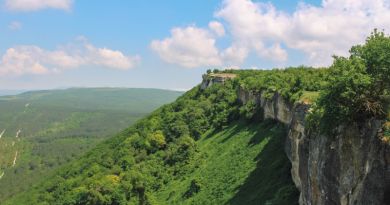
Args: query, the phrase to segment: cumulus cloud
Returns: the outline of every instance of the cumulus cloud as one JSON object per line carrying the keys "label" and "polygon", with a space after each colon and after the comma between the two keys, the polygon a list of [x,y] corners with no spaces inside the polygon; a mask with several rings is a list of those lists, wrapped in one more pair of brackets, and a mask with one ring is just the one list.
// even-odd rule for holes
{"label": "cumulus cloud", "polygon": [[190,68],[204,66],[208,66],[213,65],[218,66],[222,64],[220,57],[219,52],[215,45],[216,41],[215,37],[211,34],[209,30],[200,28],[193,26],[189,26],[185,28],[175,28],[171,30],[171,37],[160,40],[154,40],[151,44],[151,48],[165,61],[169,63],[177,64],[184,67]]}
{"label": "cumulus cloud", "polygon": [[[164,61],[187,67],[216,66],[230,64],[241,65],[252,52],[262,59],[282,63],[288,61],[289,52],[300,52],[306,56],[305,64],[316,66],[328,66],[332,61],[332,55],[347,55],[349,48],[353,45],[363,43],[368,34],[375,28],[390,31],[390,0],[322,0],[321,5],[317,6],[301,2],[293,12],[288,13],[278,9],[270,3],[266,3],[250,0],[223,0],[221,7],[215,12],[214,16],[218,21],[213,20],[209,23],[208,28],[200,28],[193,26],[173,29],[171,37],[158,41],[153,41],[152,47]],[[228,35],[232,41],[225,47],[216,47],[217,38]]]}
{"label": "cumulus cloud", "polygon": [[14,31],[22,29],[22,23],[21,23],[17,21],[15,21],[11,22],[8,26],[8,30],[9,29]]}
{"label": "cumulus cloud", "polygon": [[221,56],[224,61],[228,63],[235,64],[239,64],[243,62],[246,58],[248,55],[250,50],[245,46],[241,45],[238,43],[233,43],[232,46],[229,47],[221,52]]}
{"label": "cumulus cloud", "polygon": [[258,54],[263,57],[271,60],[277,62],[283,62],[287,60],[288,59],[288,55],[286,50],[281,47],[280,44],[277,43],[265,49],[260,49],[258,50]]}
{"label": "cumulus cloud", "polygon": [[323,0],[321,6],[315,6],[305,3],[301,3],[292,14],[277,10],[272,4],[256,3],[250,0],[225,0],[220,10],[215,13],[215,16],[223,20],[229,25],[230,31],[234,39],[231,47],[224,52],[228,54],[235,50],[248,50],[245,52],[241,52],[239,59],[245,59],[245,54],[249,53],[248,51],[254,51],[261,56],[267,58],[275,58],[283,61],[288,58],[287,52],[282,46],[300,51],[306,54],[309,63],[320,66],[330,64],[332,54],[341,55],[346,55],[351,45],[362,43],[369,32],[376,28],[390,30],[390,0]]}
{"label": "cumulus cloud", "polygon": [[43,49],[37,46],[29,45],[25,45],[9,48],[1,58],[0,65],[0,76],[11,75],[38,74],[43,74],[56,72],[60,72],[67,69],[72,69],[84,66],[99,66],[113,69],[126,70],[132,68],[138,64],[140,60],[140,56],[125,56],[122,52],[105,48],[98,48],[91,44],[85,41],[77,41],[77,43],[70,44],[51,51]]}
{"label": "cumulus cloud", "polygon": [[289,26],[288,17],[284,14],[276,10],[271,4],[255,3],[249,0],[227,0],[223,2],[223,8],[216,12],[215,16],[224,20],[229,24],[230,31],[233,38],[233,43],[231,47],[228,48],[223,52],[230,56],[238,51],[239,54],[235,61],[243,63],[250,51],[254,51],[261,57],[276,61],[283,61],[287,60],[287,52],[281,48],[280,43],[272,41],[281,37],[285,34],[285,30]]}
{"label": "cumulus cloud", "polygon": [[66,10],[70,10],[72,6],[73,0],[6,0],[5,3],[6,8],[10,10],[17,11],[33,11],[50,8],[55,9]]}
{"label": "cumulus cloud", "polygon": [[225,35],[225,31],[224,27],[220,22],[216,21],[211,21],[208,26],[209,26],[209,29],[215,34],[219,37],[220,37]]}

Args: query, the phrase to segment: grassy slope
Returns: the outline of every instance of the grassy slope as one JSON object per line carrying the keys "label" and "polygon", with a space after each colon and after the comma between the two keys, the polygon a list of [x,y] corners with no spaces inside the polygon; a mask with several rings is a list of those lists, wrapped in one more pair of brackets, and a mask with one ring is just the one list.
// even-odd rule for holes
{"label": "grassy slope", "polygon": [[[4,134],[0,140],[0,177],[4,171],[4,175],[0,180],[0,202],[12,195],[25,189],[39,181],[43,177],[48,175],[57,167],[63,165],[85,152],[102,140],[118,132],[163,104],[170,102],[180,95],[180,92],[152,89],[128,89],[106,88],[95,88],[93,89],[75,89],[28,92],[20,95],[0,97],[0,133],[5,130]],[[18,152],[16,165],[12,167],[14,156]],[[21,130],[20,137],[16,138],[16,131]]]}
{"label": "grassy slope", "polygon": [[[242,123],[234,123],[222,131],[215,133],[210,132],[200,140],[198,141],[201,164],[195,171],[169,183],[156,197],[163,204],[264,204],[268,202],[272,204],[295,204],[298,200],[298,193],[291,180],[290,171],[290,165],[287,158],[284,153],[283,146],[286,133],[282,125],[267,121],[256,125],[255,124],[249,125]],[[193,180],[197,181],[200,185],[200,191],[189,198],[185,196]]]}

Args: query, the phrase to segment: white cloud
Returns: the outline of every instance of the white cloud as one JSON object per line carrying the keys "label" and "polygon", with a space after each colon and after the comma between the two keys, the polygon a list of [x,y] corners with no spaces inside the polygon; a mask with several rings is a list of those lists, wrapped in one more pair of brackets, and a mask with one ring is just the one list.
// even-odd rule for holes
{"label": "white cloud", "polygon": [[284,61],[288,59],[287,52],[281,46],[286,47],[304,52],[308,58],[308,62],[314,65],[329,65],[332,59],[331,55],[335,54],[340,55],[345,55],[351,46],[360,43],[364,42],[366,36],[375,28],[390,30],[390,4],[389,0],[323,0],[321,6],[317,6],[301,3],[293,13],[289,14],[278,10],[270,4],[256,3],[250,0],[225,0],[220,10],[216,12],[215,16],[225,21],[233,38],[232,46],[223,52],[227,55],[241,51],[237,60],[244,60],[250,51],[254,51],[262,57],[265,58]]}
{"label": "white cloud", "polygon": [[10,10],[17,11],[33,11],[50,8],[55,9],[66,10],[66,11],[70,10],[72,6],[73,0],[6,0],[5,3],[6,8]]}
{"label": "white cloud", "polygon": [[93,45],[85,41],[77,41],[77,43],[62,47],[52,51],[43,49],[39,47],[30,45],[18,46],[7,49],[6,53],[1,57],[0,66],[0,76],[9,75],[40,74],[44,74],[54,72],[60,72],[66,69],[70,69],[85,66],[97,66],[115,69],[124,70],[132,68],[138,64],[140,60],[140,56],[125,56],[122,52],[113,50],[106,48],[97,48]]}
{"label": "white cloud", "polygon": [[271,4],[255,3],[248,0],[227,0],[223,2],[222,9],[216,12],[215,16],[224,20],[229,24],[230,31],[233,38],[233,45],[225,50],[224,53],[239,53],[235,60],[237,62],[242,63],[248,55],[250,51],[255,51],[260,57],[269,59],[275,61],[283,61],[287,60],[287,52],[281,48],[279,43],[276,42],[269,45],[268,41],[272,41],[279,38],[284,35],[286,28],[288,25],[288,18],[282,13],[276,10]]}
{"label": "white cloud", "polygon": [[[320,7],[301,2],[294,11],[289,13],[277,9],[270,3],[255,2],[251,0],[224,0],[220,8],[214,14],[218,21],[213,20],[208,24],[208,28],[200,28],[193,26],[173,29],[170,37],[160,41],[156,40],[152,42],[152,47],[164,61],[186,67],[238,65],[243,63],[252,52],[264,60],[269,60],[281,65],[285,64],[288,60],[290,52],[302,52],[307,58],[300,64],[308,64],[314,66],[326,66],[332,63],[332,55],[347,55],[351,46],[362,43],[374,28],[383,29],[388,32],[390,31],[390,0],[322,0]],[[230,45],[223,47],[217,47],[216,43],[219,38],[226,35],[231,39]]]}
{"label": "white cloud", "polygon": [[8,29],[12,30],[16,31],[14,30],[18,30],[22,29],[22,23],[17,21],[15,21],[11,22],[8,26]]}
{"label": "white cloud", "polygon": [[287,51],[282,48],[281,48],[280,44],[277,44],[277,43],[266,49],[259,49],[258,52],[259,55],[264,57],[265,58],[278,62],[283,62],[287,60],[288,58],[288,56]]}
{"label": "white cloud", "polygon": [[185,28],[175,28],[171,30],[171,37],[161,40],[155,40],[151,42],[151,47],[165,62],[177,64],[184,67],[191,68],[203,66],[218,66],[222,64],[219,52],[215,45],[216,41],[215,37],[211,34],[209,30],[204,29],[193,26],[189,26]]}
{"label": "white cloud", "polygon": [[249,49],[245,46],[241,45],[238,43],[234,43],[234,44],[226,49],[221,53],[222,59],[224,59],[225,62],[235,64],[239,64],[243,62],[245,60],[249,53]]}
{"label": "white cloud", "polygon": [[213,22],[210,22],[208,26],[210,27],[208,28],[219,37],[221,37],[225,35],[225,31],[224,27],[221,23],[216,21],[211,21]]}

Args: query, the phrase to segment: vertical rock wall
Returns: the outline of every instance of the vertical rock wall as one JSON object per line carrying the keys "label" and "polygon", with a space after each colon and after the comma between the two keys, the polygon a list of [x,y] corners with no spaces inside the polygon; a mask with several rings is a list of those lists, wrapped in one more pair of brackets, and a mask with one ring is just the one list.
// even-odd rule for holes
{"label": "vertical rock wall", "polygon": [[249,101],[253,101],[259,104],[264,110],[264,117],[276,120],[289,126],[285,149],[287,154],[292,164],[292,169],[291,171],[294,182],[301,193],[300,198],[300,204],[317,205],[350,205],[354,204],[359,205],[380,205],[390,204],[389,197],[390,199],[390,151],[389,146],[380,140],[382,122],[375,120],[369,120],[364,123],[338,127],[336,136],[325,136],[321,134],[316,130],[309,130],[305,129],[305,116],[309,109],[309,105],[302,104],[292,105],[276,92],[273,97],[268,99],[264,97],[264,93],[255,93],[239,88],[238,91],[239,100],[244,104]]}

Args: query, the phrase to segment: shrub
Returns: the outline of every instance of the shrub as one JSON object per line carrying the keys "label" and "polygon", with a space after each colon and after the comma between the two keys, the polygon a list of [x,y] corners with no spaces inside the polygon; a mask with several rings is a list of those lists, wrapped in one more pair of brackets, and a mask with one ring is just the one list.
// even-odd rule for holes
{"label": "shrub", "polygon": [[262,121],[263,119],[263,109],[253,100],[249,101],[244,105],[245,106],[240,107],[240,112],[241,116],[242,116],[249,121]]}

